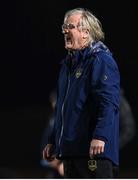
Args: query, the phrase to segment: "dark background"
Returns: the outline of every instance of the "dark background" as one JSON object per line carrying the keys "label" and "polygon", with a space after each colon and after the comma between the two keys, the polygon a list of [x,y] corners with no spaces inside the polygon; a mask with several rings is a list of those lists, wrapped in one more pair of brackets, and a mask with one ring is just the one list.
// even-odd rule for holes
{"label": "dark background", "polygon": [[[138,117],[137,104],[138,97],[137,96],[138,89],[137,80],[137,67],[138,63],[137,54],[138,50],[137,31],[136,26],[137,22],[136,13],[136,1],[102,1],[98,0],[90,1],[85,0],[79,1],[73,1],[71,0],[62,2],[58,1],[41,0],[37,1],[25,0],[18,0],[17,2],[6,0],[0,3],[0,18],[1,16],[0,25],[0,100],[0,167],[17,168],[40,168],[40,144],[42,133],[48,119],[49,109],[49,93],[55,88],[60,67],[60,63],[66,53],[64,46],[63,36],[61,32],[61,25],[63,21],[64,14],[67,10],[78,7],[84,7],[90,9],[98,18],[101,22],[105,33],[105,43],[111,50],[119,66],[121,77],[121,86],[124,88],[126,96],[131,106],[136,121]],[[131,143],[121,151],[120,155],[121,169],[129,169],[130,172],[138,167],[137,165],[138,159],[137,154],[138,148],[137,134]]]}

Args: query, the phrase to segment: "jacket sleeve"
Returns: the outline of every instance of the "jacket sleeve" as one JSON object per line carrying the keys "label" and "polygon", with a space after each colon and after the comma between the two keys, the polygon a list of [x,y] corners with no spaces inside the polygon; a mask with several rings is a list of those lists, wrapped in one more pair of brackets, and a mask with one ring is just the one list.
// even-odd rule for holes
{"label": "jacket sleeve", "polygon": [[108,141],[111,134],[112,128],[111,128],[115,122],[116,113],[119,113],[120,90],[120,76],[118,68],[116,63],[112,56],[111,56],[107,54],[98,54],[94,60],[92,68],[91,79],[91,91],[94,102],[94,105],[96,109],[96,125],[93,133],[92,136],[94,139],[99,139],[104,141]]}
{"label": "jacket sleeve", "polygon": [[58,99],[59,95],[59,83],[60,75],[61,75],[63,70],[63,66],[62,65],[58,79],[57,85],[56,88],[56,102],[54,110],[54,116],[53,114],[54,120],[53,127],[52,127],[50,132],[48,136],[48,144],[52,144],[55,145],[55,141],[56,129],[56,121],[57,107],[58,101],[59,97]]}

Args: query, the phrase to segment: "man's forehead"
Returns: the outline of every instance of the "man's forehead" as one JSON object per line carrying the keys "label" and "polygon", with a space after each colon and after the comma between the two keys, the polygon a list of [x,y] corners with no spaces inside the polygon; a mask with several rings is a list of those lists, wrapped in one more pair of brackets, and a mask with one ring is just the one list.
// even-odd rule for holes
{"label": "man's forehead", "polygon": [[73,14],[68,17],[66,21],[68,23],[78,23],[79,22],[81,18],[81,14],[79,13],[75,13],[77,14]]}

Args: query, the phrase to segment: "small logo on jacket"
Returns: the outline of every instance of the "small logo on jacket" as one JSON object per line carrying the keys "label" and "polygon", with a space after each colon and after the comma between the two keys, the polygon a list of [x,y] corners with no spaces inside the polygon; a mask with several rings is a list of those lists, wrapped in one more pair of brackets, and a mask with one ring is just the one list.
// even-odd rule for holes
{"label": "small logo on jacket", "polygon": [[76,78],[79,78],[81,76],[82,72],[82,68],[79,68],[76,73]]}
{"label": "small logo on jacket", "polygon": [[97,168],[97,161],[92,159],[91,158],[88,162],[88,169],[92,171],[95,171]]}
{"label": "small logo on jacket", "polygon": [[103,80],[107,80],[108,79],[107,75],[104,75],[103,78]]}

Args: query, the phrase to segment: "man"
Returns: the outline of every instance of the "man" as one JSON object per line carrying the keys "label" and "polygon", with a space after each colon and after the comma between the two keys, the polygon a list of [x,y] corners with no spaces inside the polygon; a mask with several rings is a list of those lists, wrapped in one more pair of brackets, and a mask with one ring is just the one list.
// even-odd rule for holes
{"label": "man", "polygon": [[43,151],[43,158],[49,159],[49,161],[56,157],[63,160],[64,168],[64,174],[66,178],[113,178],[113,167],[119,164],[118,160],[119,118],[119,107],[120,85],[120,77],[117,65],[108,48],[103,43],[104,35],[99,20],[88,10],[82,8],[78,8],[69,11],[65,14],[64,23],[62,26],[62,30],[65,38],[65,47],[68,51],[68,55],[63,62],[60,73],[58,83],[57,100],[55,114],[55,121],[53,131],[49,138],[49,142]]}

